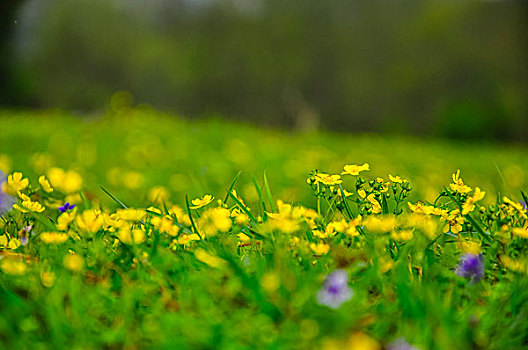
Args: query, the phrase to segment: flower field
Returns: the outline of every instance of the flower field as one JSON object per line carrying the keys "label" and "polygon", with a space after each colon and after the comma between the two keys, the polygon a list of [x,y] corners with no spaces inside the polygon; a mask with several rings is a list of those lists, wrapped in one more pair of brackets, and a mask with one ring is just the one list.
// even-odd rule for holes
{"label": "flower field", "polygon": [[147,348],[190,349],[518,349],[528,347],[528,216],[525,195],[528,191],[528,150],[518,147],[365,135],[278,132],[215,120],[190,122],[144,108],[129,109],[115,106],[103,116],[77,118],[58,112],[0,112],[0,186],[0,342],[5,348],[140,349]]}

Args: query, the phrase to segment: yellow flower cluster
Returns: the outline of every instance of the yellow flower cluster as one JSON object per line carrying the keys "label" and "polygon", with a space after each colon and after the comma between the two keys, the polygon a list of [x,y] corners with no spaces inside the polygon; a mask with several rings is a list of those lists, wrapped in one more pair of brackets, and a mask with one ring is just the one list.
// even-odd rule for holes
{"label": "yellow flower cluster", "polygon": [[293,233],[300,229],[302,223],[306,222],[310,228],[314,229],[316,227],[315,220],[319,215],[314,210],[305,208],[301,206],[293,206],[278,199],[277,204],[277,213],[267,213],[270,220],[264,224],[264,230],[267,231],[275,231],[273,230],[281,231],[285,233]]}
{"label": "yellow flower cluster", "polygon": [[[81,190],[83,184],[83,180],[80,174],[72,170],[66,171],[60,168],[54,167],[48,170],[47,175],[49,181],[53,187],[66,194],[71,194],[80,190]],[[45,185],[41,186],[46,190]]]}
{"label": "yellow flower cluster", "polygon": [[24,194],[19,192],[19,196],[21,200],[22,201],[20,205],[15,203],[13,207],[21,212],[25,213],[30,212],[35,212],[40,213],[44,211],[45,207],[38,202],[34,201],[31,200],[28,196]]}

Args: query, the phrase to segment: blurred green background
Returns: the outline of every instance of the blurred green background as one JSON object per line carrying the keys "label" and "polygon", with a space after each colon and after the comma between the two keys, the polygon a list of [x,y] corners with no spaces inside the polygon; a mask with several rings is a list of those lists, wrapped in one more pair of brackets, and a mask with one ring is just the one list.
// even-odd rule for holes
{"label": "blurred green background", "polygon": [[157,109],[193,118],[219,116],[265,126],[304,130],[323,129],[356,132],[373,132],[478,140],[525,141],[528,130],[528,1],[415,1],[217,0],[7,0],[0,3],[0,108],[61,108],[83,115],[101,113],[115,91],[130,91],[137,104],[148,104]]}

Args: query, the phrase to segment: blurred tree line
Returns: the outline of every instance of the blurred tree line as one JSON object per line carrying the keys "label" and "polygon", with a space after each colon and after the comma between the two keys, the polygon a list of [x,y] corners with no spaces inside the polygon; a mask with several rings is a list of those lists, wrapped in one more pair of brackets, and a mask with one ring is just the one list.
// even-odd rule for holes
{"label": "blurred tree line", "polygon": [[306,129],[323,128],[352,131],[377,131],[478,139],[526,140],[528,129],[528,1],[409,1],[366,0],[350,1],[287,0],[27,0],[19,12],[2,13],[18,24],[2,31],[10,36],[8,73],[15,77],[2,86],[3,105],[34,107],[55,107],[83,111],[99,110],[117,90],[125,90],[133,93],[137,102],[190,116],[217,115],[267,125]]}

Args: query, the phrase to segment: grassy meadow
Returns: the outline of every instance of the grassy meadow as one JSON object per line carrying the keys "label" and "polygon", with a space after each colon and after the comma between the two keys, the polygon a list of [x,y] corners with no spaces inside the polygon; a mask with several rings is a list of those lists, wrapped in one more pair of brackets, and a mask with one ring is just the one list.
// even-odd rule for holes
{"label": "grassy meadow", "polygon": [[144,108],[116,108],[100,115],[77,117],[58,111],[38,112],[0,111],[0,169],[4,174],[0,196],[0,344],[7,348],[138,349],[146,348],[209,349],[518,349],[528,347],[528,265],[526,193],[528,185],[528,149],[519,146],[483,144],[368,134],[306,133],[269,130],[217,120],[189,121]]}

